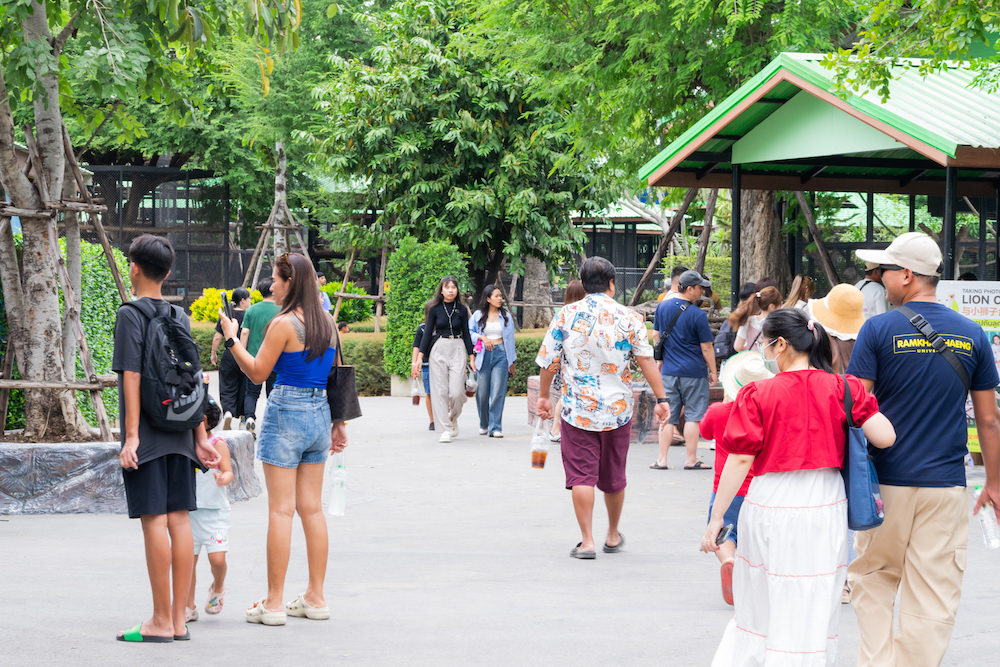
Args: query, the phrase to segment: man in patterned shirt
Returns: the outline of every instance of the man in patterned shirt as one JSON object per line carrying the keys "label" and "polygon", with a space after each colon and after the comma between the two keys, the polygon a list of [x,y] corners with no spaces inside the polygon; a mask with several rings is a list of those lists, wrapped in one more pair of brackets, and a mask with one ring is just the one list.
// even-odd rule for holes
{"label": "man in patterned shirt", "polygon": [[549,396],[550,384],[555,374],[560,372],[563,382],[561,453],[566,477],[566,488],[571,490],[582,539],[569,553],[574,558],[595,559],[596,552],[592,529],[595,484],[604,494],[610,525],[603,548],[604,553],[618,553],[624,545],[624,538],[618,529],[626,483],[625,465],[630,438],[633,396],[629,363],[634,358],[657,399],[655,414],[660,422],[669,418],[669,410],[643,318],[615,301],[615,268],[607,259],[591,256],[581,266],[580,277],[587,295],[584,299],[563,307],[551,323],[536,359],[541,369],[537,415],[545,420],[553,417]]}

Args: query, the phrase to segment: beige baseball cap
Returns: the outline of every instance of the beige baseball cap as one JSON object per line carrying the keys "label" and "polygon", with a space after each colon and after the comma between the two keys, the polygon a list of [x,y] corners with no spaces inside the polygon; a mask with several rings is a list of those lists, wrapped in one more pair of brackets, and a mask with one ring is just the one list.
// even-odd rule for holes
{"label": "beige baseball cap", "polygon": [[898,236],[886,249],[865,249],[856,251],[857,257],[866,262],[876,263],[882,265],[894,265],[909,269],[918,274],[929,276],[939,276],[942,259],[942,253],[936,242],[929,236],[921,232],[909,232]]}
{"label": "beige baseball cap", "polygon": [[864,262],[865,266],[865,272],[871,271],[878,268],[881,265],[877,262],[866,261]]}

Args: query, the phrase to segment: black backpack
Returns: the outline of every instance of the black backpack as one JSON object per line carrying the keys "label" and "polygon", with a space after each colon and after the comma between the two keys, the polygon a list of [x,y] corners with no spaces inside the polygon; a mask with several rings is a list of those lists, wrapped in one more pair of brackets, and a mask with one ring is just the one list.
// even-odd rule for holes
{"label": "black backpack", "polygon": [[147,320],[145,332],[140,391],[141,408],[152,426],[158,430],[174,432],[193,430],[202,422],[208,401],[208,391],[203,379],[198,346],[190,334],[183,309],[170,305],[168,314],[160,314],[150,300],[141,299],[123,304],[136,308]]}
{"label": "black backpack", "polygon": [[722,360],[734,355],[736,353],[734,345],[737,333],[731,329],[728,319],[721,324],[719,331],[714,340],[713,346],[715,355],[717,360]]}

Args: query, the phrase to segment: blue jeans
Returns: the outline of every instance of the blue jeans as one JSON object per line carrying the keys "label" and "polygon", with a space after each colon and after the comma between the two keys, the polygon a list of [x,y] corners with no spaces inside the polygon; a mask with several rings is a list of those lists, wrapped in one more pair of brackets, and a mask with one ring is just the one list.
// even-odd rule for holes
{"label": "blue jeans", "polygon": [[507,388],[508,374],[508,366],[507,357],[503,344],[497,344],[490,350],[483,350],[482,368],[478,371],[476,397],[481,429],[487,429],[490,434],[502,430],[502,416]]}

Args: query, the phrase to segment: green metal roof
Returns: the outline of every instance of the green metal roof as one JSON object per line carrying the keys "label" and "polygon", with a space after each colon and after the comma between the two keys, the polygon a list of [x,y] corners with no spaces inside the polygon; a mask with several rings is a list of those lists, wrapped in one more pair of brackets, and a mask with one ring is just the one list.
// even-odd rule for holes
{"label": "green metal roof", "polygon": [[[761,163],[742,163],[743,172],[757,178],[799,175],[803,185],[815,176],[817,189],[836,189],[836,179],[879,179],[872,189],[879,191],[902,191],[917,178],[933,181],[944,178],[944,166],[966,167],[960,175],[965,180],[993,181],[1000,173],[1000,95],[968,86],[976,75],[958,63],[941,72],[922,76],[917,69],[920,61],[912,60],[895,72],[896,78],[890,83],[890,97],[884,104],[876,94],[837,96],[831,72],[820,64],[823,55],[782,53],[740,88],[705,115],[643,167],[639,175],[653,185],[677,185],[718,187],[732,165],[732,146],[760,125],[790,100],[801,94],[812,94],[849,115],[848,121],[867,124],[898,142],[898,148],[791,160],[766,160]],[[864,190],[857,182],[851,189]],[[791,189],[786,181],[781,189]]]}

